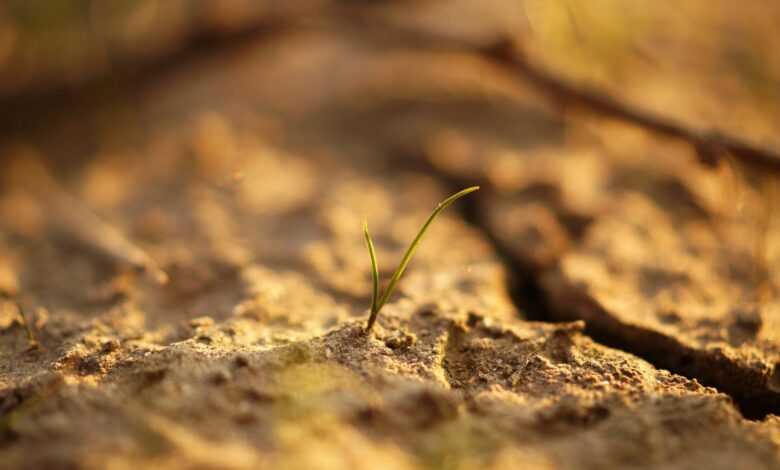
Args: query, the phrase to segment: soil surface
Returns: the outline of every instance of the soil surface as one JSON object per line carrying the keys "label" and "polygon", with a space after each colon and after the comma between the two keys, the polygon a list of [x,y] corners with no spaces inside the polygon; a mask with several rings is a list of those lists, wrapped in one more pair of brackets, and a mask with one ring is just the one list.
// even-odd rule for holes
{"label": "soil surface", "polygon": [[[528,28],[507,2],[454,2],[448,17],[437,2],[340,4],[337,11],[294,28],[252,29],[285,9],[243,11],[195,14],[158,53],[172,62],[143,78],[107,78],[114,85],[31,108],[0,134],[0,447],[3,468],[502,468],[780,468],[780,307],[777,290],[776,179],[725,160],[715,168],[701,166],[690,146],[562,108],[528,83],[479,55],[423,47],[395,26],[480,42],[510,28]],[[370,266],[360,227],[367,220],[376,245],[381,278],[387,280],[430,211],[448,194],[475,183],[483,188],[449,208],[435,221],[371,334],[364,331],[371,294]],[[232,38],[194,53],[173,54],[202,32]],[[2,94],[62,85],[19,76],[0,87]],[[678,103],[682,115],[695,117],[696,97]],[[83,72],[98,81],[99,69]]]}

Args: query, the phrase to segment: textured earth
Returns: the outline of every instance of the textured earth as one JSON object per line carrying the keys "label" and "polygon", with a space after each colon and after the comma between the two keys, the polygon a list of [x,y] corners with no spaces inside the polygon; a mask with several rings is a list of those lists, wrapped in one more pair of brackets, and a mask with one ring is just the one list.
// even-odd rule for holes
{"label": "textured earth", "polygon": [[[385,30],[388,22],[479,42],[506,28],[524,28],[507,2],[454,2],[455,21],[435,2],[405,2],[406,7],[340,5],[338,13],[301,26],[247,34],[228,20],[203,25],[196,14],[158,52],[172,62],[145,77],[101,78],[99,67],[83,71],[102,86],[25,107],[0,134],[0,452],[3,468],[573,468],[780,468],[780,333],[777,282],[776,178],[724,159],[716,169],[700,166],[691,148],[630,127],[563,109],[526,82],[478,55],[424,48],[397,29]],[[367,219],[376,243],[381,277],[387,280],[428,213],[448,194],[474,183],[483,188],[452,206],[436,220],[370,335],[364,331],[371,291],[369,262],[360,227]],[[196,53],[173,53],[200,30],[227,38]],[[28,82],[21,74],[3,90],[57,88],[56,79]],[[237,15],[249,24],[284,10],[245,12]],[[702,103],[678,101],[683,117]]]}

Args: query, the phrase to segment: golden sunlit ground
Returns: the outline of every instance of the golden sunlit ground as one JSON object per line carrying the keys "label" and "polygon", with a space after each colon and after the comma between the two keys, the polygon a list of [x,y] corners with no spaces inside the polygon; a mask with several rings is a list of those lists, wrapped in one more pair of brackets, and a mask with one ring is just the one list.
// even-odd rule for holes
{"label": "golden sunlit ground", "polygon": [[[0,468],[497,468],[780,468],[780,307],[778,286],[779,61],[775,50],[780,12],[773,2],[692,1],[673,6],[656,2],[554,0],[259,1],[9,1],[0,8]],[[456,201],[435,219],[371,331],[365,331],[372,295],[371,265],[362,230],[367,220],[374,241],[382,289],[430,212],[447,196],[475,184],[482,188]]]}

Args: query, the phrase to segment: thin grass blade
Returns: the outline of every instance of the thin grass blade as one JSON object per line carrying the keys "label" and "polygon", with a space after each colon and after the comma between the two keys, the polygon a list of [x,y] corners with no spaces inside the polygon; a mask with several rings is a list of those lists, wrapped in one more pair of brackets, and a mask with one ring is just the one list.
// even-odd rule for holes
{"label": "thin grass blade", "polygon": [[371,312],[366,330],[370,330],[374,323],[378,312],[377,304],[379,297],[379,282],[378,265],[373,242],[369,232],[367,222],[364,222],[364,236],[369,253],[371,262],[371,269],[373,289]]}
{"label": "thin grass blade", "polygon": [[459,199],[478,190],[480,186],[473,186],[462,190],[452,195],[440,203],[434,210],[420,230],[408,248],[402,259],[402,260],[384,291],[375,308],[378,312],[387,301],[392,293],[409,263],[421,240],[430,225],[440,212]]}

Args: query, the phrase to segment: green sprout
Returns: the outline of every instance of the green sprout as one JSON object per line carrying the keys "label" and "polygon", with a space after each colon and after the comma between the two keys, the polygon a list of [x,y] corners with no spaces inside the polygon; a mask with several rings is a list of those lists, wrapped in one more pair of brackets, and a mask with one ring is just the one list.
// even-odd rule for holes
{"label": "green sprout", "polygon": [[34,350],[39,348],[39,343],[36,339],[31,326],[28,320],[24,310],[21,304],[17,300],[15,303],[20,321],[25,330],[27,336],[28,342],[28,350]]}
{"label": "green sprout", "polygon": [[450,196],[438,204],[421,228],[407,249],[399,265],[396,269],[384,291],[380,295],[379,288],[379,276],[378,267],[374,245],[368,230],[367,222],[364,222],[364,234],[370,258],[373,286],[373,293],[370,314],[365,331],[366,333],[370,332],[377,318],[378,314],[389,298],[407,267],[423,236],[430,225],[440,212],[460,198],[478,190],[480,186],[473,186],[462,190]]}

